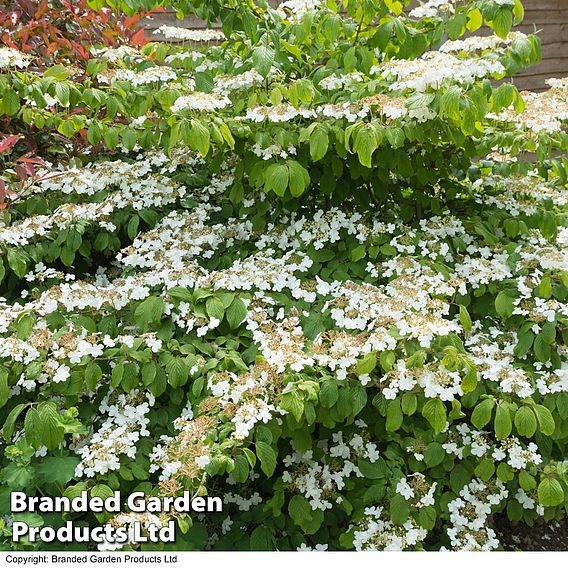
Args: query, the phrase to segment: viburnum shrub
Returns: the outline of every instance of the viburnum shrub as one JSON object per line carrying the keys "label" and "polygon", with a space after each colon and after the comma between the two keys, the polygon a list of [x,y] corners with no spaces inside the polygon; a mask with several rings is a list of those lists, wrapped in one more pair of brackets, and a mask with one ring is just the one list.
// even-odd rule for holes
{"label": "viburnum shrub", "polygon": [[[2,171],[5,203],[0,231],[0,418],[3,438],[0,502],[4,548],[55,548],[41,543],[11,544],[11,520],[58,528],[68,520],[87,525],[177,522],[176,550],[416,549],[489,550],[498,548],[493,515],[529,525],[563,519],[568,507],[568,325],[567,135],[568,79],[554,79],[544,93],[518,93],[512,76],[539,58],[539,39],[510,29],[524,17],[519,0],[429,1],[409,10],[397,0],[285,1],[276,9],[260,3],[173,2],[209,19],[221,17],[226,41],[214,30],[161,29],[167,42],[107,49],[95,44],[85,73],[63,65],[47,67],[11,47],[0,48],[0,106],[10,161],[27,156],[14,134],[32,128],[41,144],[41,160],[23,184],[10,166]],[[222,514],[9,513],[9,492],[74,497],[86,490],[94,497],[143,491],[150,495],[207,494],[224,498]],[[123,10],[151,9],[154,3],[128,1]],[[144,551],[166,546],[146,543]]]}

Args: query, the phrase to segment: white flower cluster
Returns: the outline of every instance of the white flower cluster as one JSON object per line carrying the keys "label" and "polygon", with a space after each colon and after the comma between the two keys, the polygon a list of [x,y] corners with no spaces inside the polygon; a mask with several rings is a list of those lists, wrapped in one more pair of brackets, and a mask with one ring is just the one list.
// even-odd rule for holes
{"label": "white flower cluster", "polygon": [[221,30],[209,29],[191,29],[173,26],[163,25],[155,30],[153,34],[158,34],[163,35],[166,40],[175,41],[209,42],[221,41],[225,39],[225,36]]}
{"label": "white flower cluster", "polygon": [[455,10],[454,5],[456,0],[428,0],[428,1],[412,9],[409,13],[409,17],[416,19],[443,17],[448,18]]}
{"label": "white flower cluster", "polygon": [[[171,482],[176,489],[176,478],[180,476],[186,479],[193,480],[198,479],[202,481],[205,477],[204,470],[210,462],[213,449],[207,438],[209,430],[217,424],[217,419],[204,414],[194,419],[192,408],[188,405],[180,416],[174,421],[174,427],[179,433],[175,436],[161,436],[158,443],[154,447],[149,457],[150,461],[150,473],[161,471],[159,478],[166,488]],[[210,409],[216,408],[216,398],[210,398]]]}
{"label": "white flower cluster", "polygon": [[91,52],[94,56],[99,57],[111,63],[123,62],[126,58],[135,61],[143,60],[145,59],[139,50],[133,47],[125,45],[121,45],[115,48],[105,47],[99,49],[95,47],[91,48]]}
{"label": "white flower cluster", "polygon": [[321,0],[286,0],[279,3],[277,12],[282,18],[297,21],[302,19],[305,14],[318,8],[322,4]]}
{"label": "white flower cluster", "polygon": [[232,437],[241,440],[247,438],[257,423],[268,423],[274,415],[284,411],[278,411],[274,405],[275,393],[275,386],[279,384],[274,372],[269,366],[256,365],[248,372],[240,375],[230,372],[218,373],[210,376],[208,380],[208,386],[213,396],[217,398],[217,404],[223,409],[230,412],[232,424],[236,425]]}
{"label": "white flower cluster", "polygon": [[124,455],[131,459],[135,459],[137,450],[136,445],[140,438],[151,434],[147,429],[150,420],[146,417],[154,403],[154,397],[149,393],[143,393],[136,389],[128,394],[107,395],[99,407],[99,412],[109,416],[99,429],[78,446],[76,451],[82,458],[75,471],[76,477],[93,477],[97,474],[103,474],[120,468],[120,456]]}
{"label": "white flower cluster", "polygon": [[437,482],[429,483],[426,478],[422,473],[417,472],[406,477],[400,479],[395,489],[396,493],[402,495],[407,501],[411,501],[413,507],[422,508],[422,507],[431,506],[435,504],[434,494],[437,486]]}
{"label": "white flower cluster", "polygon": [[220,75],[215,77],[214,82],[213,93],[224,96],[228,95],[235,91],[242,91],[263,83],[264,79],[255,69],[253,69],[234,75]]}
{"label": "white flower cluster", "polygon": [[136,531],[135,525],[137,524],[143,530],[147,530],[151,527],[156,527],[160,528],[164,525],[158,516],[148,512],[138,513],[127,512],[129,513],[121,513],[112,518],[109,522],[114,528],[126,526],[128,531],[128,538],[127,542],[119,543],[105,540],[98,545],[98,550],[103,551],[110,552],[122,549],[126,546],[139,544],[140,533]]}
{"label": "white flower cluster", "polygon": [[568,119],[568,78],[562,79],[552,79],[547,81],[551,89],[541,92],[521,92],[524,103],[524,109],[519,114],[512,106],[503,110],[498,114],[491,113],[487,116],[497,121],[511,124],[515,129],[526,130],[535,134],[560,132],[565,128],[565,124]]}
{"label": "white flower cluster", "polygon": [[257,143],[252,147],[252,151],[256,156],[260,157],[264,160],[269,160],[275,157],[280,157],[284,159],[288,158],[290,156],[296,155],[296,148],[291,145],[284,149],[278,144],[274,144],[267,147],[263,148]]}
{"label": "white flower cluster", "polygon": [[354,533],[354,539],[353,543],[356,551],[394,551],[413,550],[426,538],[427,533],[426,529],[417,526],[412,519],[407,520],[402,526],[395,525],[389,520],[384,520],[383,507],[367,507],[364,511],[365,515],[364,520],[357,525],[357,529]]}
{"label": "white flower cluster", "polygon": [[106,198],[98,202],[76,203],[68,203],[61,205],[51,214],[31,216],[0,229],[0,243],[23,246],[55,229],[60,230],[76,224],[83,229],[90,223],[97,222],[111,231],[117,230],[115,225],[107,221],[114,211],[130,207],[139,210],[149,207],[158,207],[173,203],[185,194],[185,188],[172,181],[169,177],[151,173],[149,164],[142,162],[127,164],[117,161],[100,163],[92,167],[69,170],[40,181],[34,191],[39,192],[61,192],[65,194],[90,195],[108,189],[114,189]]}
{"label": "white flower cluster", "polygon": [[506,38],[503,38],[494,34],[487,36],[472,36],[457,40],[449,40],[439,47],[439,51],[446,53],[451,53],[458,54],[463,52],[470,54],[479,51],[484,52],[490,50],[495,53],[500,48],[511,45],[515,41],[526,40],[527,36],[521,32],[513,31],[508,34]]}
{"label": "white flower cluster", "polygon": [[319,87],[326,90],[336,90],[344,88],[353,84],[362,82],[366,79],[363,74],[359,72],[354,72],[342,75],[332,74],[322,79],[319,83]]}
{"label": "white flower cluster", "polygon": [[275,123],[288,122],[297,118],[312,119],[317,117],[341,119],[345,119],[350,123],[370,116],[374,111],[383,115],[388,119],[397,119],[408,115],[411,118],[415,118],[419,123],[432,118],[437,115],[425,106],[415,109],[405,109],[405,98],[382,95],[374,95],[354,102],[350,101],[335,103],[328,103],[317,105],[312,108],[302,107],[297,108],[287,103],[281,103],[277,105],[259,106],[248,109],[246,115],[240,120],[250,120],[257,123],[266,120]]}
{"label": "white flower cluster", "polygon": [[[379,456],[376,444],[367,440],[364,436],[368,435],[364,432],[353,434],[348,440],[344,440],[342,431],[332,433],[332,440],[326,440],[318,442],[318,453],[324,453],[319,460],[314,459],[314,450],[303,452],[295,451],[284,458],[283,462],[286,468],[282,476],[283,481],[288,484],[293,491],[303,494],[309,502],[313,510],[322,510],[331,509],[334,503],[338,504],[342,502],[341,492],[345,485],[345,480],[352,476],[363,477],[356,463],[358,459],[365,459],[372,463],[376,462]],[[358,424],[361,428],[365,428],[366,424],[359,420]]]}
{"label": "white flower cluster", "polygon": [[389,89],[393,91],[406,90],[412,90],[423,92],[429,89],[438,89],[445,83],[468,85],[479,79],[488,77],[499,78],[505,73],[505,68],[499,61],[481,57],[459,58],[453,55],[439,51],[429,51],[416,60],[396,59],[371,68],[371,74],[379,75],[390,82]]}
{"label": "white flower cluster", "polygon": [[508,491],[498,479],[492,486],[476,479],[466,486],[460,491],[459,496],[448,504],[451,526],[447,530],[453,550],[470,551],[488,551],[498,549],[499,543],[494,530],[487,526],[488,519],[492,511],[492,507],[497,505],[508,496]]}
{"label": "white flower cluster", "polygon": [[521,470],[530,465],[538,465],[542,463],[542,458],[538,451],[538,447],[531,441],[525,448],[516,437],[509,437],[496,443],[492,440],[489,432],[471,430],[467,424],[463,423],[456,426],[448,432],[448,441],[442,445],[446,453],[456,455],[459,459],[463,459],[464,451],[467,446],[471,454],[477,457],[487,457],[498,463],[505,460],[508,465],[517,470]]}
{"label": "white flower cluster", "polygon": [[263,502],[263,500],[259,493],[255,491],[248,497],[240,494],[228,493],[224,493],[223,500],[224,504],[229,505],[235,505],[239,511],[249,511],[253,507],[258,505]]}
{"label": "white flower cluster", "polygon": [[31,60],[30,56],[21,52],[16,49],[8,47],[0,47],[0,69],[11,68],[9,67],[25,68],[30,64]]}
{"label": "white flower cluster", "polygon": [[438,398],[444,401],[451,401],[463,394],[461,387],[462,376],[457,371],[449,371],[441,364],[437,362],[418,367],[407,368],[405,360],[398,360],[394,369],[381,378],[381,383],[386,383],[387,386],[383,387],[383,393],[386,399],[390,400],[395,399],[400,392],[413,391],[417,385],[421,388],[427,398]]}
{"label": "white flower cluster", "polygon": [[171,112],[176,113],[185,110],[212,111],[225,108],[231,104],[231,100],[224,96],[219,95],[212,93],[194,92],[177,98],[171,107]]}
{"label": "white flower cluster", "polygon": [[116,81],[124,81],[130,83],[134,86],[157,83],[165,83],[176,80],[178,76],[174,70],[167,66],[154,66],[143,70],[121,69],[111,70],[105,73],[97,75],[99,82],[112,84]]}

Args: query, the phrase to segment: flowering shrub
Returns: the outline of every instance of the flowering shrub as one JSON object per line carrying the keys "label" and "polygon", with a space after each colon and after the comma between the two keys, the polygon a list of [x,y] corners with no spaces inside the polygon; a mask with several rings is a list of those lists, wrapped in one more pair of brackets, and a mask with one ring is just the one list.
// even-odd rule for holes
{"label": "flowering shrub", "polygon": [[[177,549],[488,550],[500,547],[493,528],[494,512],[526,524],[563,518],[568,504],[568,350],[568,272],[567,159],[568,80],[553,80],[545,93],[519,93],[509,78],[539,58],[539,39],[510,30],[524,15],[518,0],[428,1],[406,13],[400,1],[343,2],[344,11],[327,3],[290,0],[272,8],[193,3],[200,15],[221,14],[230,40],[200,48],[219,33],[161,30],[170,42],[106,49],[96,45],[85,74],[57,64],[41,72],[28,55],[7,47],[0,49],[0,109],[10,128],[33,127],[42,148],[42,160],[23,184],[9,167],[4,171],[5,205],[0,233],[0,408],[3,444],[0,501],[4,547],[41,548],[41,543],[10,544],[13,519],[57,527],[69,519],[90,524],[129,525],[138,514],[9,514],[9,492],[73,497],[85,490],[102,498],[117,490],[171,496],[185,491],[222,496],[226,510],[209,516],[165,513],[142,516],[144,525],[177,521]],[[12,138],[7,145],[15,160],[26,153]],[[495,35],[459,37],[489,25]]]}

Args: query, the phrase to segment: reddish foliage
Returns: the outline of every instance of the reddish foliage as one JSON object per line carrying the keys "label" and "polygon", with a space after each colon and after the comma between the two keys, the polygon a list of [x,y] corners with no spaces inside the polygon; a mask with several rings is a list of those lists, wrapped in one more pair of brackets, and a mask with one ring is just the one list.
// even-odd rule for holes
{"label": "reddish foliage", "polygon": [[2,153],[14,146],[21,137],[20,135],[10,135],[0,140],[0,153]]}
{"label": "reddish foliage", "polygon": [[94,10],[89,7],[86,0],[6,0],[0,3],[0,40],[6,45],[38,56],[44,65],[62,62],[68,62],[81,65],[90,58],[89,45],[104,45],[108,47],[114,47],[121,44],[140,46],[146,43],[143,32],[139,27],[140,20],[147,14],[139,13],[129,17],[114,10],[106,9]]}

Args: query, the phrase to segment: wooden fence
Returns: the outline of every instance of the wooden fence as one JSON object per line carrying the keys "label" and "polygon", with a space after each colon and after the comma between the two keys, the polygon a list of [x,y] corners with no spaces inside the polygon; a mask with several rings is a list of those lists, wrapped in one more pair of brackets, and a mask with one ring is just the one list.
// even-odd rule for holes
{"label": "wooden fence", "polygon": [[[515,84],[522,90],[541,90],[546,88],[545,81],[551,77],[568,77],[568,0],[524,0],[525,12],[525,19],[522,25],[516,28],[525,33],[531,33],[537,30],[542,42],[542,61],[515,79]],[[159,35],[153,35],[154,30],[163,25],[170,25],[194,29],[205,28],[205,23],[197,18],[191,17],[181,20],[176,19],[175,14],[171,12],[165,12],[143,22],[148,32],[155,38],[161,39]]]}

